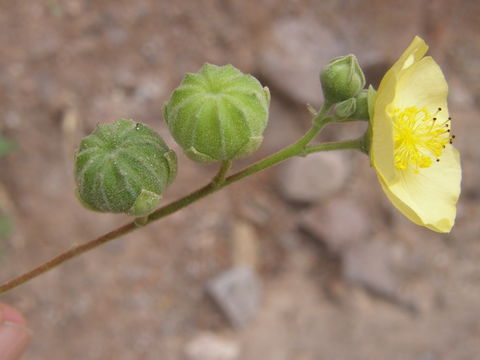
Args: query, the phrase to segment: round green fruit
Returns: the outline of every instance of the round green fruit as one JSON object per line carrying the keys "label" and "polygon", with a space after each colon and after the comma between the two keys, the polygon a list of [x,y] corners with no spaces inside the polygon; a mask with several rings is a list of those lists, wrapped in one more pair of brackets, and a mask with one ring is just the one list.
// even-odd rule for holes
{"label": "round green fruit", "polygon": [[77,195],[82,204],[89,209],[102,212],[125,213],[135,216],[146,216],[158,206],[163,192],[175,177],[177,163],[175,153],[169,149],[160,136],[146,125],[128,120],[122,119],[113,123],[98,125],[93,132],[82,140],[75,156],[75,178],[77,185]]}
{"label": "round green fruit", "polygon": [[259,147],[263,139],[262,135],[267,124],[270,95],[268,89],[263,87],[256,78],[250,75],[246,75],[231,65],[221,66],[206,64],[196,73],[186,74],[180,85],[172,94],[170,99],[164,106],[163,110],[165,120],[173,137],[182,148],[187,156],[196,161],[203,162],[223,161],[248,156]]}

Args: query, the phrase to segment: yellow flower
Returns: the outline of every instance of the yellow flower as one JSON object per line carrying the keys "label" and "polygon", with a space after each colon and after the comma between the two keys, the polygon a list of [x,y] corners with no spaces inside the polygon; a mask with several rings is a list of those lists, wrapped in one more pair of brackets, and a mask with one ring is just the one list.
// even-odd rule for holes
{"label": "yellow flower", "polygon": [[438,232],[449,232],[454,224],[456,213],[456,204],[460,193],[461,169],[459,152],[452,145],[454,137],[451,133],[451,120],[448,115],[447,100],[448,87],[441,70],[435,61],[430,57],[423,57],[429,48],[421,38],[416,37],[399,59],[385,75],[381,82],[374,101],[371,105],[371,137],[370,158],[384,192],[397,209],[415,223]]}

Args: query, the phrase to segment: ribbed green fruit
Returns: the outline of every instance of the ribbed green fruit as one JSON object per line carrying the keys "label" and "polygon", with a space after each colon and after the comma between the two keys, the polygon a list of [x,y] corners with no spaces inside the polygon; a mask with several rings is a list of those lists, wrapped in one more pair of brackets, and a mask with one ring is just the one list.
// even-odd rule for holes
{"label": "ribbed green fruit", "polygon": [[83,205],[92,210],[103,212],[124,213],[135,216],[146,216],[157,207],[166,188],[175,178],[177,161],[175,153],[169,149],[159,135],[147,126],[143,124],[124,119],[120,119],[114,123],[98,125],[96,129],[88,136],[83,139],[75,155],[75,178],[77,185],[77,195]]}
{"label": "ribbed green fruit", "polygon": [[255,151],[260,145],[263,139],[263,132],[267,124],[270,99],[268,88],[264,88],[257,79],[250,75],[246,75],[231,65],[221,66],[206,64],[196,73],[186,74],[180,85],[172,94],[170,99],[163,107],[164,116],[173,137],[182,148],[187,156],[196,161],[203,162],[223,161],[246,156]]}

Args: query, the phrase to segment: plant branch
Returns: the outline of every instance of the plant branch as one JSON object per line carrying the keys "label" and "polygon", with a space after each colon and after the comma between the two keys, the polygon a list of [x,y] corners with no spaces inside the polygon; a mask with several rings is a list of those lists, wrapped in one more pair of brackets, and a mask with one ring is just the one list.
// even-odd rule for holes
{"label": "plant branch", "polygon": [[[324,126],[330,122],[332,118],[324,117],[331,105],[324,105],[320,112],[314,117],[312,126],[302,138],[295,143],[264,159],[257,162],[230,176],[225,177],[231,165],[231,161],[227,161],[223,162],[217,174],[210,183],[173,202],[162,207],[151,213],[148,217],[142,218],[141,225],[145,226],[169,215],[227,186],[242,179],[279,163],[294,156],[304,156],[310,153],[321,151],[326,151],[340,149],[351,149],[358,148],[358,140],[342,143],[329,143],[312,146],[307,146],[318,134]],[[79,246],[76,246],[33,269],[1,285],[0,286],[0,294],[4,293],[26,282],[59,265],[84,253],[110,241],[140,228],[136,221],[132,221],[106,234]]]}

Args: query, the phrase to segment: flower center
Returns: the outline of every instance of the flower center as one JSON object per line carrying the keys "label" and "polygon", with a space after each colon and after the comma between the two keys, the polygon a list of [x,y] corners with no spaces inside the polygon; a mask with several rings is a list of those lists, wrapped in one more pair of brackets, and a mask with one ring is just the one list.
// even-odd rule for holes
{"label": "flower center", "polygon": [[415,106],[402,109],[396,108],[389,113],[393,120],[394,130],[394,163],[397,168],[401,170],[413,169],[414,173],[418,173],[420,168],[427,168],[431,166],[434,161],[439,162],[442,153],[447,144],[452,143],[455,136],[450,136],[450,117],[445,121],[438,120],[436,116],[441,110],[440,107],[433,116],[425,107],[419,109]]}

